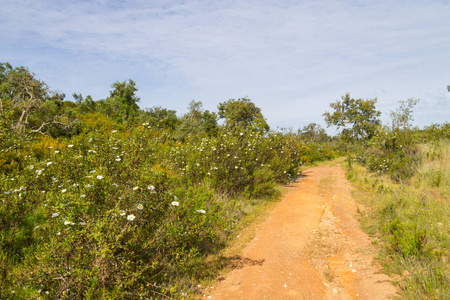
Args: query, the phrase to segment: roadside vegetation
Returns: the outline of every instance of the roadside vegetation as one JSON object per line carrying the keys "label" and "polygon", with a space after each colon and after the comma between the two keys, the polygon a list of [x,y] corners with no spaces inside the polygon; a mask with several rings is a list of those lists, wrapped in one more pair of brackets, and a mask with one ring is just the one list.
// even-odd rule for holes
{"label": "roadside vegetation", "polygon": [[[435,127],[413,133],[421,143],[415,144],[415,151],[409,153],[414,156],[407,159],[401,158],[399,163],[383,165],[385,158],[379,157],[380,166],[384,171],[369,172],[370,168],[364,168],[358,165],[354,165],[348,169],[348,178],[353,182],[357,189],[355,195],[359,201],[363,205],[360,211],[361,223],[367,232],[380,240],[379,248],[380,252],[379,257],[386,273],[394,276],[399,288],[399,299],[449,299],[450,291],[450,270],[449,266],[450,252],[450,228],[448,220],[450,219],[450,172],[448,167],[450,163],[450,125],[446,124],[438,129]],[[388,169],[391,165],[396,169],[401,168],[405,171],[394,174]],[[411,166],[411,160],[417,161]],[[432,138],[436,133],[439,138]]]}
{"label": "roadside vegetation", "polygon": [[[449,224],[450,210],[450,123],[436,124],[420,130],[410,125],[413,118],[413,108],[419,100],[410,99],[399,103],[399,107],[395,112],[391,112],[392,126],[379,126],[368,134],[356,133],[351,129],[343,134],[349,141],[349,150],[347,160],[347,178],[351,180],[356,188],[355,195],[361,205],[359,211],[361,224],[368,234],[375,237],[380,251],[378,257],[386,273],[392,276],[399,289],[397,299],[450,299],[450,270],[449,266],[450,252],[450,228]],[[357,119],[356,128],[360,128],[361,121]],[[348,97],[343,98],[343,102],[347,101]],[[377,122],[369,122],[370,126]],[[350,104],[347,108],[353,110]]]}
{"label": "roadside vegetation", "polygon": [[216,112],[204,110],[201,102],[191,101],[185,114],[180,116],[173,110],[157,106],[139,109],[136,84],[131,80],[113,83],[108,97],[97,100],[75,93],[71,102],[64,94],[53,91],[25,67],[13,67],[7,63],[0,63],[0,299],[118,299],[189,298],[198,294],[197,284],[214,278],[230,262],[219,255],[239,229],[281,194],[280,186],[297,178],[302,166],[347,155],[347,176],[357,188],[362,224],[370,235],[377,237],[380,253],[379,258],[388,274],[395,274],[402,299],[446,299],[450,293],[449,254],[450,139],[450,124],[436,124],[420,130],[412,126],[413,109],[419,100],[400,101],[398,110],[391,112],[392,125],[381,125],[375,99],[354,99],[348,94],[330,105],[331,111],[324,114],[326,125],[337,127],[339,133],[331,138],[319,124],[312,123],[298,130],[271,130],[260,109],[249,98],[231,99],[218,104]]}
{"label": "roadside vegetation", "polygon": [[217,113],[204,110],[201,102],[191,101],[186,114],[177,116],[175,111],[159,107],[143,110],[139,109],[135,83],[131,80],[113,83],[109,98],[94,101],[90,96],[73,95],[74,101],[67,101],[64,95],[52,91],[24,67],[14,68],[8,64],[0,64],[0,72],[0,299],[116,299],[187,298],[197,293],[197,283],[212,277],[228,263],[218,254],[239,226],[268,202],[281,196],[278,185],[287,183],[298,176],[299,167],[317,160],[334,158],[337,154],[329,148],[318,147],[311,139],[320,138],[333,143],[320,126],[314,125],[308,132],[308,136],[288,131],[271,131],[259,108],[248,98],[232,99],[219,104]]}

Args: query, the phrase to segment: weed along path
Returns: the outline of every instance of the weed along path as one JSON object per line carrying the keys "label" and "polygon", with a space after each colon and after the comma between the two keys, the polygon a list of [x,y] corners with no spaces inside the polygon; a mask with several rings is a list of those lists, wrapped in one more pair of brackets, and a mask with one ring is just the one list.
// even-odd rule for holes
{"label": "weed along path", "polygon": [[305,171],[301,180],[292,185],[280,203],[275,206],[268,217],[256,227],[253,238],[243,249],[240,255],[241,264],[217,281],[215,285],[203,290],[204,298],[219,299],[388,299],[395,294],[395,289],[386,275],[380,273],[380,267],[373,263],[373,251],[369,237],[360,228],[359,223],[355,220],[356,206],[351,194],[351,186],[345,176],[340,164],[315,167]]}

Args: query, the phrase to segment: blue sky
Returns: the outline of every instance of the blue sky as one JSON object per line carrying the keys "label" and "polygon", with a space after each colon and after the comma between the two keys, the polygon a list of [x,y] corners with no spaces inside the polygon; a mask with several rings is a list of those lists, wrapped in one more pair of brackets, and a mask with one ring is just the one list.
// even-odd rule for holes
{"label": "blue sky", "polygon": [[349,92],[352,98],[378,99],[377,108],[383,112],[383,122],[389,122],[388,113],[396,108],[400,99],[417,98],[421,100],[414,113],[415,124],[419,126],[450,121],[450,93],[446,91],[450,81],[450,0],[381,0],[375,1],[343,0],[292,1],[276,0],[219,1],[197,0],[152,1],[136,0],[107,1],[53,0],[2,0],[0,12],[0,62],[9,62],[14,66],[26,66],[53,89],[65,93],[70,101],[74,92],[100,99],[108,97],[112,82],[133,79],[137,84],[141,108],[160,106],[176,110],[179,115],[185,113],[190,100],[202,101],[206,109],[215,111],[219,102],[247,96],[260,107],[271,128],[282,127],[298,129],[313,121],[324,125],[322,114],[329,109],[329,104]]}

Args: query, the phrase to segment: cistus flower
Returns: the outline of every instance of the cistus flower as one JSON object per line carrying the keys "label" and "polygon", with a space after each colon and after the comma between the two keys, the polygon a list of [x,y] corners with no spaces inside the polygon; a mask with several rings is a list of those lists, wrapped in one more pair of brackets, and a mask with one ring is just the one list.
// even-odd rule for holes
{"label": "cistus flower", "polygon": [[179,202],[175,201],[174,201],[170,203],[172,204],[170,205],[175,206],[179,206]]}
{"label": "cistus flower", "polygon": [[135,217],[134,215],[128,215],[127,218],[127,220],[132,221],[136,218]]}
{"label": "cistus flower", "polygon": [[144,208],[142,204],[137,204],[137,209],[142,210]]}

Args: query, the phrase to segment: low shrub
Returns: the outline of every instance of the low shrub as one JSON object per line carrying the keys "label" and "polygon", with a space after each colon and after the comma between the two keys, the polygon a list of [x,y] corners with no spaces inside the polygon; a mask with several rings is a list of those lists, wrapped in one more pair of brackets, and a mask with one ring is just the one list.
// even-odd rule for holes
{"label": "low shrub", "polygon": [[250,199],[275,198],[278,194],[275,185],[296,178],[299,166],[305,163],[305,147],[296,137],[277,133],[264,134],[250,130],[229,134],[224,130],[216,137],[207,137],[182,143],[174,139],[171,132],[152,128],[147,125],[130,128],[127,132],[111,128],[111,124],[102,121],[102,127],[91,127],[91,131],[65,139],[19,137],[6,143],[1,153],[7,153],[0,177],[0,269],[0,298],[37,299],[41,298],[82,299],[131,299],[169,296],[179,298],[191,291],[183,282],[187,278],[201,275],[205,257],[218,249],[237,223],[236,218],[243,215],[239,201]]}
{"label": "low shrub", "polygon": [[[355,166],[348,171],[348,175],[358,188],[355,194],[360,202],[366,205],[366,209],[361,214],[362,224],[367,231],[381,239],[379,258],[387,273],[398,274],[399,298],[404,299],[447,299],[450,292],[450,272],[448,268],[450,240],[448,233],[450,229],[447,221],[450,216],[450,204],[447,199],[450,192],[447,184],[450,176],[447,166],[450,155],[449,141],[444,138],[440,140],[434,140],[417,146],[419,156],[423,157],[421,164],[416,166],[414,173],[407,181],[403,177],[400,183],[388,173],[369,173],[359,166]],[[435,154],[426,156],[426,152]]]}

